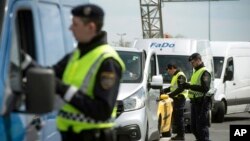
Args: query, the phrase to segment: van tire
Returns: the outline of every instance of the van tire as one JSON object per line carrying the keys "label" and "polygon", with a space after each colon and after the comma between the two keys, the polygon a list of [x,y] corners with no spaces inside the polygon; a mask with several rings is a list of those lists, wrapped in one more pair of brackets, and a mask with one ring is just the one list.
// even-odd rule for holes
{"label": "van tire", "polygon": [[217,106],[218,106],[217,109],[217,110],[214,116],[213,115],[214,119],[213,121],[217,123],[222,123],[224,121],[225,109],[225,104],[222,100],[221,102],[219,102]]}

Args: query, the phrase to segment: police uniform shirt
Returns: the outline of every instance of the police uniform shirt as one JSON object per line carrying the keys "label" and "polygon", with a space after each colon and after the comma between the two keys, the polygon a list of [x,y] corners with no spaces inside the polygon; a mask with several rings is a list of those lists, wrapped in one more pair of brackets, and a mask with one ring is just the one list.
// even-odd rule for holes
{"label": "police uniform shirt", "polygon": [[[95,99],[94,100],[89,97],[85,94],[78,90],[69,103],[85,114],[85,116],[93,118],[97,120],[107,120],[110,116],[113,110],[116,100],[119,88],[119,84],[121,77],[121,69],[120,65],[115,59],[109,58],[102,63],[100,68],[97,74],[96,80],[94,86],[94,95]],[[87,53],[100,45],[107,44],[106,37],[106,32],[100,32],[99,35],[94,38],[91,42],[83,44],[81,43],[78,44],[78,48],[80,49],[81,57]],[[62,80],[63,73],[69,60],[72,53],[66,56],[60,61],[55,65],[53,67],[57,77]],[[64,84],[59,87],[57,91],[61,97],[64,97],[65,92],[68,90],[69,86]],[[108,82],[106,79],[113,80]]]}

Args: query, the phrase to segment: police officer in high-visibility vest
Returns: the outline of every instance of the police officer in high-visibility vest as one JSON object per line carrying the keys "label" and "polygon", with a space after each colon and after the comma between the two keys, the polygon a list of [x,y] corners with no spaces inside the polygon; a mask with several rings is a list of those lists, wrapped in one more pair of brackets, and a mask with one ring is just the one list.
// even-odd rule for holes
{"label": "police officer in high-visibility vest", "polygon": [[189,61],[193,67],[194,71],[191,78],[191,82],[189,83],[185,83],[183,87],[189,90],[189,94],[188,95],[191,101],[191,129],[197,141],[209,141],[209,118],[208,114],[210,106],[209,98],[206,98],[206,94],[209,90],[210,89],[211,77],[210,73],[207,71],[202,61],[201,55],[198,53],[194,53],[189,57]]}
{"label": "police officer in high-visibility vest", "polygon": [[[61,109],[58,113],[56,120],[57,127],[61,134],[62,141],[111,141],[115,140],[115,135],[112,129],[114,125],[114,119],[116,115],[116,107],[115,105],[122,74],[125,68],[125,65],[115,50],[107,44],[107,37],[106,32],[102,31],[104,16],[104,11],[99,6],[91,4],[87,4],[78,6],[72,9],[72,23],[69,29],[72,31],[75,38],[78,42],[77,48],[72,52],[67,55],[55,65],[52,67],[57,77],[56,86],[56,93],[60,95],[64,100],[66,104]],[[23,69],[27,69],[37,65],[33,60],[32,62],[28,55],[23,53],[24,59],[23,64]]]}
{"label": "police officer in high-visibility vest", "polygon": [[182,87],[184,85],[182,84],[186,82],[186,77],[184,73],[179,69],[178,69],[177,65],[172,63],[173,64],[168,64],[166,69],[168,73],[168,74],[172,76],[170,87],[167,88],[160,92],[163,93],[168,93],[169,97],[173,98],[173,104],[174,102],[173,109],[173,119],[172,117],[173,123],[173,130],[178,134],[170,139],[173,140],[185,140],[185,135],[184,137],[185,132],[184,121],[184,108],[186,100],[188,94],[186,90]]}
{"label": "police officer in high-visibility vest", "polygon": [[122,72],[125,68],[121,59],[115,50],[107,44],[107,40],[106,33],[101,30],[104,18],[104,12],[99,6],[91,4],[87,4],[85,5],[81,5],[76,7],[71,11],[73,16],[70,28],[75,38],[79,42],[78,47],[71,55],[65,66],[62,76],[62,80],[67,86],[66,90],[63,89],[59,92],[67,103],[60,110],[56,120],[57,127],[61,133],[63,141],[112,141],[111,130],[114,124],[115,112],[116,112],[115,105],[118,92],[119,84]]}

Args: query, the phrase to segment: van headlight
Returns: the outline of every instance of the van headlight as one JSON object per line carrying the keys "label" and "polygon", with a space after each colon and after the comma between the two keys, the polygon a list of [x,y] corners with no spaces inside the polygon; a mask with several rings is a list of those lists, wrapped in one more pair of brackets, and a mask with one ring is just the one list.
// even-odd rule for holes
{"label": "van headlight", "polygon": [[144,88],[141,88],[131,96],[123,100],[124,110],[125,111],[129,111],[139,109],[143,107],[144,107],[145,103],[145,93],[143,89]]}

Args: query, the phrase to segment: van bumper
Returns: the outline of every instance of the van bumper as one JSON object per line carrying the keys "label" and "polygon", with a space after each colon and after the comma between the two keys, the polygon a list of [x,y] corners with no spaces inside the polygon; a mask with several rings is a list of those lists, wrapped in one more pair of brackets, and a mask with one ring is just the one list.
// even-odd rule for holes
{"label": "van bumper", "polygon": [[125,112],[122,112],[119,116],[115,121],[117,128],[117,140],[120,141],[135,141],[133,140],[143,141],[145,140],[147,124],[146,114],[146,110],[144,106],[143,108],[137,110]]}

